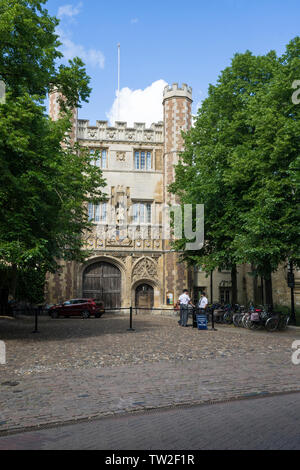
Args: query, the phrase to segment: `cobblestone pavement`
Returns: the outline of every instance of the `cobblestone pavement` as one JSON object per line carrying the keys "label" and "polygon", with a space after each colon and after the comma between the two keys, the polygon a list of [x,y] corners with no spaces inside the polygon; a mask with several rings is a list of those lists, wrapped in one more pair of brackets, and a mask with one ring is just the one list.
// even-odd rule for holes
{"label": "cobblestone pavement", "polygon": [[117,315],[107,315],[99,320],[63,319],[55,320],[40,318],[39,334],[32,334],[33,319],[9,320],[0,319],[0,340],[5,340],[7,351],[7,364],[0,366],[0,433],[9,430],[16,430],[27,427],[67,422],[125,412],[192,403],[196,404],[216,400],[275,392],[300,390],[300,366],[291,364],[292,341],[300,338],[300,329],[295,329],[271,334],[264,331],[255,332],[217,324],[218,331],[200,331],[190,328],[178,327],[177,318],[149,315],[134,316],[135,333],[126,331],[129,325],[128,317]]}
{"label": "cobblestone pavement", "polygon": [[75,449],[82,450],[94,449],[105,450],[150,450],[154,449],[173,450],[181,450],[246,449],[265,450],[300,449],[300,393],[208,405],[171,409],[118,417],[112,417],[48,429],[18,434],[0,438],[0,450],[71,450]]}

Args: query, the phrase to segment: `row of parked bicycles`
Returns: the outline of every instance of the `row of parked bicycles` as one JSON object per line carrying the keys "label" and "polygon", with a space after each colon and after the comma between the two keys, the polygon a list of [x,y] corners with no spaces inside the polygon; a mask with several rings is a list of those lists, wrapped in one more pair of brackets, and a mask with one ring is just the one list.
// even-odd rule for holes
{"label": "row of parked bicycles", "polygon": [[289,321],[289,315],[281,312],[273,312],[270,306],[265,305],[256,307],[251,304],[247,307],[240,305],[236,305],[232,306],[228,304],[223,306],[219,304],[214,304],[209,307],[210,314],[214,313],[214,319],[216,323],[232,324],[236,327],[242,327],[254,330],[264,328],[268,331],[272,332],[276,330],[283,330],[287,328]]}

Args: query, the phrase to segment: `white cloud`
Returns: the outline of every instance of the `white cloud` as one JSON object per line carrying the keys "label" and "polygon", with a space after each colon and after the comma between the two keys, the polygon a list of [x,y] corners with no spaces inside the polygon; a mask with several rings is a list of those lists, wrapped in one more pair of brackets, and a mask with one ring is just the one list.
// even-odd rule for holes
{"label": "white cloud", "polygon": [[138,21],[138,18],[132,18],[131,20],[131,24],[135,24],[138,23],[139,19]]}
{"label": "white cloud", "polygon": [[80,10],[82,6],[82,2],[81,2],[76,6],[72,6],[74,5],[69,4],[59,7],[57,15],[60,19],[64,17],[64,16],[70,18],[71,18],[79,14]]}
{"label": "white cloud", "polygon": [[[65,59],[68,60],[72,59],[76,56],[80,57],[84,61],[86,65],[91,65],[89,66],[104,68],[105,58],[102,51],[92,48],[88,49],[82,45],[74,43],[72,39],[72,35],[68,30],[68,32],[60,26],[56,31],[62,44],[61,49]],[[74,23],[74,17],[78,15],[84,3],[80,2],[75,6],[69,4],[59,7],[57,15],[61,20],[65,17],[68,25]]]}
{"label": "white cloud", "polygon": [[99,67],[103,70],[105,63],[105,58],[103,54],[100,50],[92,49],[87,49],[82,45],[74,43],[71,38],[71,33],[66,32],[59,27],[56,32],[59,36],[59,38],[62,43],[61,50],[66,60],[70,60],[76,56],[80,57],[84,62],[86,64],[95,67]]}
{"label": "white cloud", "polygon": [[164,120],[163,119],[163,108],[162,104],[163,96],[163,89],[168,83],[161,79],[154,82],[143,90],[140,89],[132,90],[126,87],[120,90],[119,101],[119,107],[117,94],[110,111],[106,114],[112,126],[116,121],[125,121],[129,126],[133,126],[134,122],[145,122],[148,128],[152,123]]}

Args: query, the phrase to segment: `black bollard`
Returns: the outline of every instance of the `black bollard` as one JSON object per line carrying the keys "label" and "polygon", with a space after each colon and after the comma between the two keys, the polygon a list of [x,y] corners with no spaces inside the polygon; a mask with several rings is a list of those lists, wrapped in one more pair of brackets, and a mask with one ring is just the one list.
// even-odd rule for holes
{"label": "black bollard", "polygon": [[38,318],[39,308],[35,308],[35,328],[33,332],[31,333],[39,333],[38,328]]}
{"label": "black bollard", "polygon": [[214,327],[214,308],[212,308],[212,326],[211,330],[216,331],[218,330]]}
{"label": "black bollard", "polygon": [[131,305],[130,307],[130,326],[128,330],[127,328],[127,331],[131,331],[131,332],[135,331],[132,327],[132,311],[133,309]]}
{"label": "black bollard", "polygon": [[199,313],[199,309],[196,307],[194,307],[193,312],[193,328],[197,328],[197,314]]}

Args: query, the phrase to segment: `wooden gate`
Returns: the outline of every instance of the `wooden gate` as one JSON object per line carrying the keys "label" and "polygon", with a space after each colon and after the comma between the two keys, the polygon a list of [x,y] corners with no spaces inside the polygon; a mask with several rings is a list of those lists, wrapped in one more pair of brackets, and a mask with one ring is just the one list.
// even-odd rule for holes
{"label": "wooden gate", "polygon": [[83,274],[83,298],[93,298],[103,302],[106,309],[111,308],[116,308],[121,306],[121,271],[115,266],[106,262],[97,262],[87,267]]}

